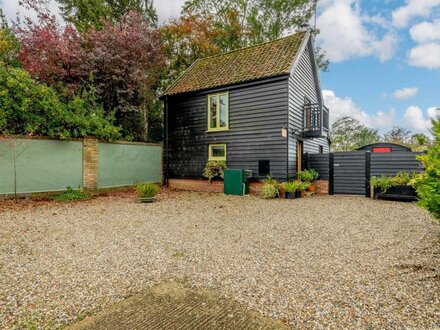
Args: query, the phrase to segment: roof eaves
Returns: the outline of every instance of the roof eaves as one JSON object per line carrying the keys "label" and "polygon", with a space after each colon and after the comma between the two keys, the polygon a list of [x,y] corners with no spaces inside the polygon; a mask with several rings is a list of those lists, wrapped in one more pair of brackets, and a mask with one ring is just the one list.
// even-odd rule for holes
{"label": "roof eaves", "polygon": [[208,88],[206,88],[195,90],[180,92],[164,95],[162,96],[178,96],[188,94],[198,93],[205,92],[212,90],[233,87],[238,86],[244,84],[249,84],[270,79],[272,79],[284,77],[288,77],[290,73],[288,72],[284,72],[284,73],[268,76],[257,78],[255,79],[242,81],[231,84],[227,84],[215,86]]}

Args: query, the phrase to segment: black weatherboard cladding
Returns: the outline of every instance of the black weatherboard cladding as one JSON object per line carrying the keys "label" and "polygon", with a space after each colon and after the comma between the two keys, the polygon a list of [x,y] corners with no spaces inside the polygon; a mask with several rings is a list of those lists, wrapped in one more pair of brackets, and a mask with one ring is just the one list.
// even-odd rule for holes
{"label": "black weatherboard cladding", "polygon": [[326,154],[306,154],[305,161],[305,167],[308,169],[315,169],[319,174],[319,179],[326,180],[330,179],[329,178],[330,170],[329,164],[330,160],[330,154],[328,153]]}
{"label": "black weatherboard cladding", "polygon": [[380,153],[371,153],[371,176],[378,176],[382,175],[393,176],[400,172],[418,172],[423,171],[423,167],[420,161],[415,158],[421,153],[417,153],[402,151],[404,152]]}
{"label": "black weatherboard cladding", "polygon": [[[312,103],[320,103],[320,93],[317,74],[313,66],[313,55],[310,51],[311,44],[309,43],[301,56],[293,74],[289,77],[289,121],[288,125],[289,137],[289,150],[288,154],[289,170],[289,178],[296,177],[296,151],[297,137],[301,134],[303,127],[303,108],[305,98],[309,99]],[[330,151],[329,140],[325,138],[315,138],[313,139],[305,139],[303,144],[304,148],[304,153],[310,153],[312,154],[320,152],[320,145],[325,153]]]}
{"label": "black weatherboard cladding", "polygon": [[[288,108],[288,76],[283,76],[250,83],[192,94],[185,94],[181,96],[171,96],[168,101],[169,127],[169,174],[171,178],[202,178],[203,169],[208,159],[208,145],[212,143],[227,143],[227,160],[229,168],[248,169],[253,171],[254,178],[258,178],[258,168],[259,160],[270,160],[270,168],[272,176],[279,179],[286,180],[287,156],[287,139],[281,135],[281,129],[286,127]],[[207,132],[207,104],[208,94],[229,91],[229,131],[217,132]]]}

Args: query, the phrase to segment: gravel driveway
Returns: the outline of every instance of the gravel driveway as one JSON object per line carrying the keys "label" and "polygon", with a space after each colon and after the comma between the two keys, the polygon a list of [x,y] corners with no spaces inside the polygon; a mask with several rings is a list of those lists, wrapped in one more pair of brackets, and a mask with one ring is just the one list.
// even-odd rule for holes
{"label": "gravel driveway", "polygon": [[90,201],[67,204],[50,204],[16,210],[0,210],[0,328],[29,327],[40,325],[51,327],[73,322],[162,281],[183,280],[188,286],[215,289],[222,294],[264,314],[290,323],[295,328],[423,328],[432,329],[440,327],[440,262],[438,228],[427,213],[412,204],[369,200],[361,197],[328,196],[288,200],[262,200],[256,197],[240,197],[184,192],[166,192],[154,204],[138,204],[134,195],[101,197]]}

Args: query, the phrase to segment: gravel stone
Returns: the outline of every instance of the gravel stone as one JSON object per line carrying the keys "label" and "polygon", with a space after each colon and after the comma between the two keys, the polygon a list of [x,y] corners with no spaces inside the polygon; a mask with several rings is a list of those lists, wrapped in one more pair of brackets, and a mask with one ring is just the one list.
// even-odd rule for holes
{"label": "gravel stone", "polygon": [[140,204],[133,194],[102,197],[78,203],[52,203],[0,211],[0,329],[35,327],[49,328],[70,324],[156,284],[168,281],[185,281],[189,287],[215,289],[223,296],[233,299],[270,317],[282,320],[296,329],[348,328],[355,329],[410,328],[436,329],[440,327],[440,269],[439,228],[428,214],[413,204],[372,200],[363,197],[323,196],[293,200],[263,200],[256,197],[239,197],[216,194],[164,191],[153,204]]}

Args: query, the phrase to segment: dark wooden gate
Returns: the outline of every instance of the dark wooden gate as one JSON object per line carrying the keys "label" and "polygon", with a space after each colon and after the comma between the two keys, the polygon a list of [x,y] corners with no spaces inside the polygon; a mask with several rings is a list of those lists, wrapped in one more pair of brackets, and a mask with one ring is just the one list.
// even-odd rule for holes
{"label": "dark wooden gate", "polygon": [[370,178],[383,175],[392,176],[400,172],[419,172],[424,170],[421,162],[416,158],[421,153],[405,152],[377,153],[372,153],[368,151],[358,150],[360,151],[330,153],[324,154],[306,154],[304,158],[305,164],[305,168],[312,168],[318,171],[320,180],[329,180],[329,194],[343,194],[362,195],[368,197],[371,195],[370,186]]}
{"label": "dark wooden gate", "polygon": [[334,153],[330,160],[330,193],[337,194],[347,194],[369,196],[370,192],[370,161],[371,153],[356,151],[354,152],[340,152]]}

